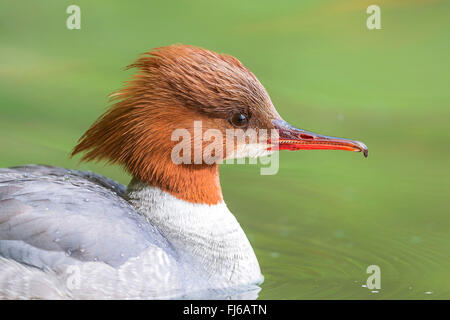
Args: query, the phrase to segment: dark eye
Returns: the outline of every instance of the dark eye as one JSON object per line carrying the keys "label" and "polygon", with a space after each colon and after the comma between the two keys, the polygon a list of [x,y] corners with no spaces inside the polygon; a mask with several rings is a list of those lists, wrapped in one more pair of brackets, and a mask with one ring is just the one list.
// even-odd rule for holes
{"label": "dark eye", "polygon": [[230,122],[233,126],[238,127],[245,127],[247,124],[248,123],[248,119],[246,115],[242,113],[234,113],[230,119]]}

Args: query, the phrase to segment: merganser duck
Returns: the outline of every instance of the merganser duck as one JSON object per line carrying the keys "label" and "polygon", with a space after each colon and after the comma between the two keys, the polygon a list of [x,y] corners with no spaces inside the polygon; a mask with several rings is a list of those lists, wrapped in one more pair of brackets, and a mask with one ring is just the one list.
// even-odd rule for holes
{"label": "merganser duck", "polygon": [[[115,104],[90,127],[73,150],[72,156],[84,152],[83,161],[103,160],[122,165],[133,177],[128,187],[97,174],[48,166],[32,165],[0,169],[0,298],[83,299],[134,299],[202,297],[205,292],[220,293],[218,297],[255,298],[263,277],[253,249],[241,227],[224,202],[219,181],[218,163],[175,164],[170,154],[176,142],[171,139],[171,133],[179,127],[192,132],[195,120],[202,121],[204,130],[215,129],[224,132],[232,128],[278,130],[278,150],[330,149],[369,152],[362,142],[324,136],[295,128],[284,121],[275,109],[266,91],[254,75],[235,57],[187,45],[174,45],[155,49],[142,56],[130,66],[139,70],[125,88],[114,94]],[[222,159],[238,156],[234,153],[224,153]],[[266,150],[276,142],[267,140]]]}

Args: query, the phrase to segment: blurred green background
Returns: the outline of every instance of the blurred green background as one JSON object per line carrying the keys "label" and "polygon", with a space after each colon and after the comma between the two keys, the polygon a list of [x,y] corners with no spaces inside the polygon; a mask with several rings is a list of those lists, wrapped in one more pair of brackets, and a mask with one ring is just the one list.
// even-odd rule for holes
{"label": "blurred green background", "polygon": [[[191,44],[236,56],[254,72],[267,89],[280,114],[292,124],[319,133],[361,140],[370,147],[369,159],[350,152],[326,151],[283,152],[280,156],[280,170],[276,176],[261,176],[257,165],[227,165],[220,169],[225,200],[242,225],[255,249],[265,278],[259,298],[266,299],[450,299],[450,171],[449,167],[450,117],[450,2],[423,0],[380,0],[382,30],[369,31],[366,27],[366,9],[373,1],[356,0],[308,1],[231,0],[223,1],[44,1],[2,0],[0,5],[0,167],[36,163],[95,171],[127,184],[130,178],[120,168],[91,163],[78,165],[78,159],[69,159],[68,154],[78,139],[97,117],[107,109],[107,95],[120,87],[133,71],[123,71],[138,55],[154,47],[178,43]],[[381,290],[377,293],[363,287],[368,276],[366,269],[370,264],[381,267]],[[80,5],[82,13],[81,30],[68,30],[66,8],[71,4]]]}

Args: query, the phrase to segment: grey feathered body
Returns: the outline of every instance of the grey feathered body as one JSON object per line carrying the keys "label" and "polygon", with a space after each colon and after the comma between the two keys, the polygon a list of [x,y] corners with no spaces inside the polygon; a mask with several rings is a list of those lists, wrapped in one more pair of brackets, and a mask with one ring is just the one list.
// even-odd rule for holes
{"label": "grey feathered body", "polygon": [[[137,183],[130,193],[125,186],[97,174],[53,167],[32,165],[5,169],[0,169],[0,298],[14,299],[21,298],[79,299],[130,298],[159,298],[210,297],[256,298],[259,288],[253,285],[260,282],[262,278],[254,253],[239,225],[224,204],[217,208],[191,204],[187,205],[156,188],[147,188]],[[221,221],[221,230],[215,235],[211,225],[217,220]]]}

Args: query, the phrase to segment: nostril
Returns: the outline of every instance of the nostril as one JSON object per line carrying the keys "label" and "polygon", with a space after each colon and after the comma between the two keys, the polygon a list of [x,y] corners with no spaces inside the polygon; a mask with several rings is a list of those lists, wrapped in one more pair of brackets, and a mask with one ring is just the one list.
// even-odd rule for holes
{"label": "nostril", "polygon": [[311,140],[315,138],[314,137],[310,135],[306,134],[302,134],[304,133],[300,134],[300,138],[305,139]]}

